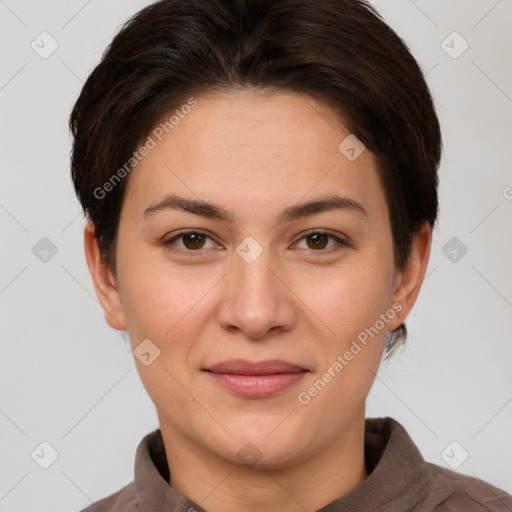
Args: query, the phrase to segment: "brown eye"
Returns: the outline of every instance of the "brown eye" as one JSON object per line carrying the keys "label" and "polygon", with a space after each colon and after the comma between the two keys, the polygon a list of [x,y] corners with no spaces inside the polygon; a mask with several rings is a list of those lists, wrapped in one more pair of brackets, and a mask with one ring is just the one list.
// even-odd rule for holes
{"label": "brown eye", "polygon": [[196,249],[200,249],[204,246],[205,235],[198,233],[189,233],[181,235],[183,241],[183,245],[188,249],[192,250]]}
{"label": "brown eye", "polygon": [[[215,247],[215,242],[208,234],[197,231],[190,231],[188,232],[182,232],[177,234],[171,238],[162,242],[162,244],[175,252],[194,256],[198,256],[204,254],[204,250]],[[350,245],[346,240],[328,232],[314,231],[305,234],[299,241],[299,244],[306,240],[306,247],[301,247],[308,250],[322,254],[339,250]],[[335,243],[329,246],[329,241],[334,241]],[[207,240],[213,245],[207,246]]]}
{"label": "brown eye", "polygon": [[[308,246],[311,249],[324,249],[328,243],[329,236],[323,233],[314,233],[316,234],[309,235],[305,238],[308,240]],[[309,242],[310,240],[311,242],[310,244]]]}
{"label": "brown eye", "polygon": [[[182,232],[162,242],[164,246],[169,248],[178,253],[182,253],[192,255],[201,255],[206,249],[214,247],[214,243],[210,236],[205,233],[194,231],[190,231],[188,232]],[[209,248],[207,245],[207,239],[211,241]]]}
{"label": "brown eye", "polygon": [[[346,240],[328,232],[316,231],[308,232],[300,239],[298,243],[300,248],[308,249],[314,252],[325,253],[329,253],[349,246],[349,244]],[[306,247],[300,247],[301,242],[306,241]],[[329,241],[333,241],[336,243],[329,245]]]}

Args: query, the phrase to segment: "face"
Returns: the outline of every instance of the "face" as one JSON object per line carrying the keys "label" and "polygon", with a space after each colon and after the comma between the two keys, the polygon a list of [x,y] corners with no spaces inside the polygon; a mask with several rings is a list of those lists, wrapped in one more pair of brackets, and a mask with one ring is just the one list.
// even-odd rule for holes
{"label": "face", "polygon": [[[364,403],[380,362],[387,330],[397,329],[411,305],[403,293],[403,274],[395,269],[389,213],[372,152],[364,150],[354,161],[338,148],[350,133],[328,107],[310,97],[291,93],[257,93],[244,91],[197,97],[197,105],[158,143],[130,174],[120,219],[116,257],[118,308],[112,300],[105,308],[129,331],[135,355],[144,340],[145,364],[136,357],[140,377],[157,410],[161,428],[227,460],[239,462],[248,442],[256,447],[261,467],[285,466],[331,446],[348,426],[364,417]],[[226,375],[227,370],[209,371],[214,365],[235,359],[257,362],[276,359],[296,366],[276,377],[276,367],[267,368],[267,376]]]}

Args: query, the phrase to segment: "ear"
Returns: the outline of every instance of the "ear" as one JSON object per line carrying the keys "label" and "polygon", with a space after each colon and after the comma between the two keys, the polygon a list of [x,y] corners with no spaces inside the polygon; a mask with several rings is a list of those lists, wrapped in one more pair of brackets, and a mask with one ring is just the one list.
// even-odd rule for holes
{"label": "ear", "polygon": [[127,330],[125,319],[121,304],[120,295],[115,278],[110,270],[105,263],[100,249],[98,240],[95,234],[93,223],[88,222],[84,230],[84,246],[86,259],[93,282],[97,296],[104,310],[107,323],[113,328],[117,330]]}
{"label": "ear", "polygon": [[388,330],[392,331],[398,328],[405,320],[412,308],[417,298],[421,288],[429,260],[431,244],[431,227],[426,221],[414,236],[412,242],[411,252],[405,267],[402,271],[397,272],[394,292],[392,298],[392,303],[401,304],[401,309],[396,308],[397,314],[393,320],[389,322],[389,326]]}

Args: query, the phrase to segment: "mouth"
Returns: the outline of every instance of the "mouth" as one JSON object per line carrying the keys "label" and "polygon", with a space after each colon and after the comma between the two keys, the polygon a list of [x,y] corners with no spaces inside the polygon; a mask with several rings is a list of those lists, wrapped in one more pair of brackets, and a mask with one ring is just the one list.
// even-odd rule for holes
{"label": "mouth", "polygon": [[267,360],[256,362],[238,359],[234,359],[219,363],[203,370],[215,382],[226,390],[238,396],[249,398],[261,398],[273,396],[301,380],[310,370],[289,362],[281,360]]}

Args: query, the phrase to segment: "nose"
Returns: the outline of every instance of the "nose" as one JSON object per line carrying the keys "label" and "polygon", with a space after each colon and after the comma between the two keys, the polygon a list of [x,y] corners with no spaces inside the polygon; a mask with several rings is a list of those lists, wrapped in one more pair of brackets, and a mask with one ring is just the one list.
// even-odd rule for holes
{"label": "nose", "polygon": [[235,253],[233,267],[225,279],[222,302],[217,313],[217,318],[221,326],[226,330],[232,332],[241,331],[249,339],[262,339],[279,332],[292,329],[297,320],[297,297],[293,291],[281,265],[273,257],[269,249],[265,249],[254,261],[250,262]]}

